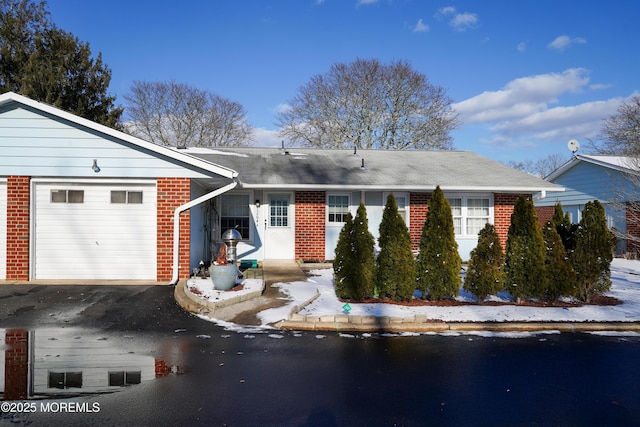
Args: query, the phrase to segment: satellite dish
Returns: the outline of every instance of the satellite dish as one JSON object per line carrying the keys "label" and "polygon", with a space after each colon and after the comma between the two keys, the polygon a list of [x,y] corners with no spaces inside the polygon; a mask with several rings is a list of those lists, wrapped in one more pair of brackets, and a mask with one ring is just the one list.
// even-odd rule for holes
{"label": "satellite dish", "polygon": [[580,146],[579,142],[575,139],[571,139],[570,141],[569,139],[567,146],[570,151],[575,154],[578,150],[579,150]]}

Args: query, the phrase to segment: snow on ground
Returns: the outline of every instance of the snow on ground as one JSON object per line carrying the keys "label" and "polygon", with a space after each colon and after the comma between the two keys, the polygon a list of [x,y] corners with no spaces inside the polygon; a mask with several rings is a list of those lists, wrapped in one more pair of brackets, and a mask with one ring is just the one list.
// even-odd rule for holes
{"label": "snow on ground", "polygon": [[[606,321],[621,322],[640,321],[640,261],[614,259],[611,265],[612,288],[606,294],[624,302],[616,306],[588,306],[564,308],[556,307],[531,307],[511,305],[485,306],[476,305],[462,306],[428,306],[414,307],[377,303],[372,304],[350,303],[351,309],[348,314],[355,315],[388,316],[406,317],[416,314],[424,314],[430,319],[454,322],[489,321]],[[332,315],[344,313],[343,304],[335,295],[332,281],[333,269],[321,269],[312,272],[313,276],[304,282],[281,283],[275,284],[291,300],[286,306],[263,311],[257,315],[264,326],[286,318],[294,305],[300,305],[318,293],[319,297],[303,309],[299,314],[310,315]],[[468,294],[462,292],[459,299],[468,299]]]}

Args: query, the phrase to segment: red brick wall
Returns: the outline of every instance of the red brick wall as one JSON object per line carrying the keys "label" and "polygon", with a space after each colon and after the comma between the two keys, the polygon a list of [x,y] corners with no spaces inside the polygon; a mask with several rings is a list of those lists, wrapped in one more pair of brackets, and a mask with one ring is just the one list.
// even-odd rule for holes
{"label": "red brick wall", "polygon": [[10,176],[7,180],[7,234],[6,249],[7,253],[6,270],[6,280],[24,281],[29,280],[29,221],[30,199],[30,177],[26,176]]}
{"label": "red brick wall", "polygon": [[28,346],[28,331],[24,329],[7,329],[5,333],[5,341],[7,348],[5,352],[4,400],[19,400],[28,398],[28,373],[29,369]]}
{"label": "red brick wall", "polygon": [[[631,203],[627,201],[627,205],[625,210],[626,222],[626,231],[629,235],[633,236],[637,239],[640,239],[640,218],[637,212],[631,207]],[[640,244],[636,241],[630,239],[626,239],[626,247],[625,251],[629,254],[633,254],[637,256],[640,252]],[[635,205],[639,202],[634,202]]]}
{"label": "red brick wall", "polygon": [[426,216],[428,209],[428,204],[431,194],[429,193],[410,193],[410,224],[409,228],[413,251],[418,249],[423,227],[426,220]]}
{"label": "red brick wall", "polygon": [[[500,238],[500,241],[504,249],[506,249],[506,244],[507,236],[515,203],[520,194],[514,194],[494,193],[494,225],[497,233]],[[523,194],[526,198],[531,198],[531,194]]]}
{"label": "red brick wall", "polygon": [[323,191],[298,191],[295,195],[295,256],[296,260],[311,261],[325,261],[326,224],[325,216],[326,214],[326,193]]}
{"label": "red brick wall", "polygon": [[554,206],[545,206],[543,207],[536,207],[536,212],[538,219],[539,225],[544,226],[549,220],[550,222],[552,218],[554,213]]}
{"label": "red brick wall", "polygon": [[[173,254],[173,232],[174,228],[173,217],[176,208],[190,201],[190,178],[157,178],[157,281],[162,282],[168,281],[172,278]],[[188,278],[190,274],[190,214],[188,210],[180,214],[179,259],[179,278]]]}

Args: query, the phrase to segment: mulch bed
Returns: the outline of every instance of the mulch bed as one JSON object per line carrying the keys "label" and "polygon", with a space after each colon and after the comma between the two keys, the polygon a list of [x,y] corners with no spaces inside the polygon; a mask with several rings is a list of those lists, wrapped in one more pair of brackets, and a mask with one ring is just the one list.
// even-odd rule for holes
{"label": "mulch bed", "polygon": [[[602,295],[595,295],[589,303],[581,302],[573,302],[555,301],[551,302],[532,300],[524,300],[517,303],[514,301],[487,301],[481,303],[477,302],[453,300],[454,299],[432,301],[415,298],[410,301],[402,302],[397,302],[390,299],[376,298],[372,298],[361,301],[358,303],[380,303],[407,306],[496,306],[511,305],[535,307],[579,307],[587,305],[598,306],[613,306],[622,304],[622,301],[613,297]],[[343,302],[352,302],[345,300],[340,300]]]}

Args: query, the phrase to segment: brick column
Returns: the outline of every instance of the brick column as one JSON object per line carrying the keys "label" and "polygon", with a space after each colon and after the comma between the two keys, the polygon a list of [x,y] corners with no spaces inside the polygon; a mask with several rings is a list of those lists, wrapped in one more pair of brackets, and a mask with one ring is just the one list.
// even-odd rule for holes
{"label": "brick column", "polygon": [[30,183],[30,177],[26,176],[11,176],[7,178],[7,209],[6,274],[6,280],[25,281],[29,280],[29,237]]}
{"label": "brick column", "polygon": [[626,246],[625,251],[629,254],[638,255],[640,251],[640,245],[636,239],[640,239],[640,217],[637,211],[632,207],[638,204],[638,202],[627,202],[625,211],[626,227],[626,233],[633,239],[626,239]]}
{"label": "brick column", "polygon": [[535,208],[538,219],[538,221],[541,227],[544,227],[546,223],[552,219],[554,212],[555,207],[553,206],[545,206],[541,207],[537,207]]}
{"label": "brick column", "polygon": [[301,259],[305,261],[325,261],[326,231],[326,193],[323,191],[299,191],[295,193],[295,256],[296,260]]}
{"label": "brick column", "polygon": [[418,250],[418,249],[423,227],[425,223],[428,209],[428,205],[431,195],[430,193],[410,193],[410,207],[409,211],[410,213],[409,230],[412,243],[412,250]]}
{"label": "brick column", "polygon": [[29,366],[28,343],[28,331],[24,329],[7,329],[5,333],[5,341],[8,348],[5,351],[5,375],[4,400],[20,400],[28,398],[28,382]]}
{"label": "brick column", "polygon": [[[513,212],[515,203],[520,194],[516,194],[494,193],[494,224],[497,235],[498,233],[503,250],[506,250],[506,244],[508,231],[511,221],[511,216]],[[522,194],[522,196],[530,199],[532,195],[530,194]]]}
{"label": "brick column", "polygon": [[[157,178],[157,281],[164,282],[171,280],[173,272],[173,239],[174,225],[173,216],[176,208],[190,201],[190,178]],[[180,214],[179,261],[179,278],[188,278],[190,274],[190,214],[188,210]]]}

